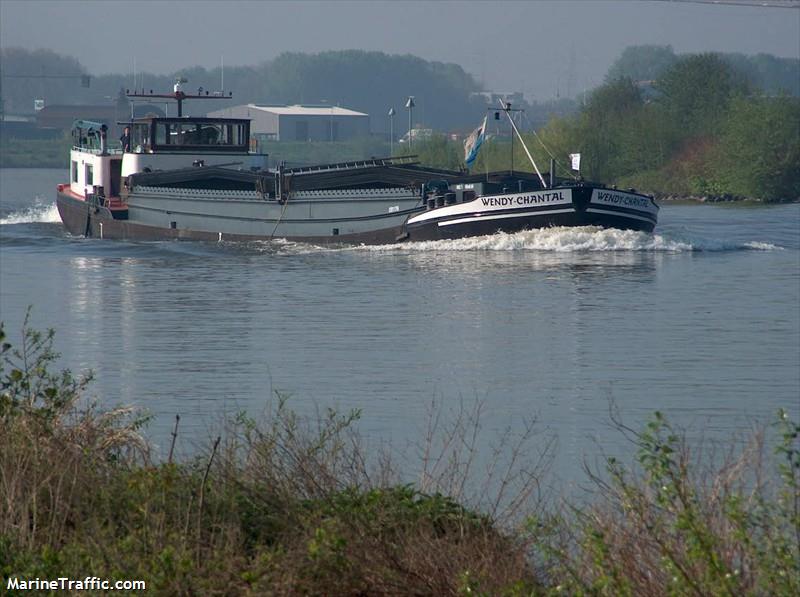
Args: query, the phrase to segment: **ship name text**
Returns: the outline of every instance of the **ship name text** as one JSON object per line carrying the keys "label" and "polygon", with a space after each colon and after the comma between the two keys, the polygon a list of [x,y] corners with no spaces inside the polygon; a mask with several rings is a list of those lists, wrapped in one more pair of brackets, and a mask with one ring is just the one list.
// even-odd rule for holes
{"label": "ship name text", "polygon": [[563,191],[548,192],[500,196],[481,197],[482,205],[488,207],[510,207],[557,203],[569,202],[571,199],[565,199]]}

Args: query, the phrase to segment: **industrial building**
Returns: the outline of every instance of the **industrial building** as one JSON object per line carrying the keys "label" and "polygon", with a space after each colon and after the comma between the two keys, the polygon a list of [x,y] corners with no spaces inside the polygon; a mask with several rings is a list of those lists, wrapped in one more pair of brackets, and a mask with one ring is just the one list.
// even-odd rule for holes
{"label": "industrial building", "polygon": [[207,113],[209,117],[240,118],[249,118],[251,122],[251,135],[256,138],[261,137],[267,140],[302,142],[311,141],[346,141],[354,138],[368,136],[370,132],[369,118],[368,114],[336,106],[309,106],[305,105],[273,106],[254,104],[246,104]]}

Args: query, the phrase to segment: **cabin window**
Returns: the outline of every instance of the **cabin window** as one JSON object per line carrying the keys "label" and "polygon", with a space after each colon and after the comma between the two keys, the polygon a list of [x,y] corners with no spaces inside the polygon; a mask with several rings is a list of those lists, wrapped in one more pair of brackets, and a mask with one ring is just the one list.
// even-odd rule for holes
{"label": "cabin window", "polygon": [[157,147],[191,151],[202,147],[207,148],[231,149],[238,148],[246,150],[248,142],[247,134],[248,128],[246,123],[239,124],[193,119],[186,121],[156,121],[155,126],[155,143]]}
{"label": "cabin window", "polygon": [[85,185],[90,186],[94,185],[93,176],[93,164],[85,164]]}
{"label": "cabin window", "polygon": [[246,128],[244,124],[239,124],[237,125],[230,125],[231,137],[231,144],[236,145],[247,145],[248,139]]}
{"label": "cabin window", "polygon": [[78,165],[77,161],[72,161],[71,164],[71,178],[73,183],[77,183],[78,181]]}
{"label": "cabin window", "polygon": [[182,146],[202,146],[231,144],[231,125],[203,122],[189,122],[185,123],[158,123],[156,127],[156,145]]}
{"label": "cabin window", "polygon": [[227,145],[233,144],[232,136],[233,126],[228,124],[219,126],[219,136],[216,143]]}
{"label": "cabin window", "polygon": [[159,123],[156,127],[155,141],[156,145],[163,145],[167,143],[168,136],[168,125],[166,124]]}

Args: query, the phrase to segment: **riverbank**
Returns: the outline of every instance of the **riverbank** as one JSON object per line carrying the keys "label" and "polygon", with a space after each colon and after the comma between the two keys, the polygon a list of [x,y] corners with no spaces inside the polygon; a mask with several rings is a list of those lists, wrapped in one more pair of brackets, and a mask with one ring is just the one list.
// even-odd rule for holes
{"label": "riverbank", "polygon": [[[532,423],[520,437],[501,437],[502,452],[488,458],[496,465],[479,471],[469,439],[480,424],[479,409],[457,416],[424,441],[421,462],[403,461],[402,470],[390,453],[368,450],[357,433],[359,413],[324,413],[308,419],[293,413],[286,398],[277,394],[262,421],[239,414],[192,459],[174,458],[184,439],[177,419],[169,452],[159,459],[141,433],[147,420],[128,408],[108,410],[84,402],[92,379],[52,370],[58,361],[52,348],[53,334],[26,329],[17,349],[8,344],[0,326],[0,468],[5,496],[0,511],[0,563],[6,583],[59,577],[143,580],[154,594],[315,594],[546,595],[550,594],[717,595],[746,594],[795,595],[800,589],[800,484],[800,427],[782,415],[769,437],[775,448],[773,460],[761,434],[722,461],[696,456],[679,431],[657,412],[643,431],[635,432],[616,422],[619,433],[627,433],[637,454],[627,463],[612,459],[585,480],[591,489],[579,507],[557,496],[546,499],[548,440]],[[408,481],[409,470],[422,471],[417,481]]]}
{"label": "riverbank", "polygon": [[21,139],[0,137],[0,168],[62,168],[66,172],[69,167],[69,160],[71,141],[68,135],[52,139]]}
{"label": "riverbank", "polygon": [[767,204],[790,203],[795,203],[800,202],[800,198],[791,200],[779,201],[766,201],[757,198],[726,195],[717,196],[675,195],[657,196],[656,194],[655,199],[659,202],[678,204],[717,203],[749,203],[763,205]]}

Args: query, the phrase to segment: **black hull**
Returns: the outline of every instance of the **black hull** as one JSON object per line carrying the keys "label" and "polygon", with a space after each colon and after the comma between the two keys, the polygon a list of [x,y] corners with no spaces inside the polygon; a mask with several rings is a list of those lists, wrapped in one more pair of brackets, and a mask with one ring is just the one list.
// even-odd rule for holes
{"label": "black hull", "polygon": [[[559,187],[539,191],[482,196],[470,201],[435,208],[415,214],[402,226],[396,226],[359,233],[330,236],[280,236],[287,240],[320,244],[386,244],[404,241],[420,241],[454,239],[495,234],[499,232],[511,233],[538,228],[591,226],[651,232],[656,225],[658,206],[648,197],[634,193],[607,189],[597,186],[584,185],[573,187]],[[66,228],[73,235],[99,238],[141,240],[189,240],[212,241],[226,240],[239,241],[268,240],[272,237],[199,231],[183,228],[167,228],[142,224],[125,218],[128,212],[112,212],[106,208],[94,206],[65,192],[59,191],[57,200],[58,210]]]}

